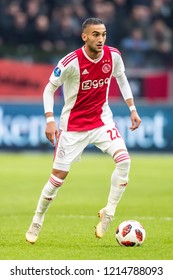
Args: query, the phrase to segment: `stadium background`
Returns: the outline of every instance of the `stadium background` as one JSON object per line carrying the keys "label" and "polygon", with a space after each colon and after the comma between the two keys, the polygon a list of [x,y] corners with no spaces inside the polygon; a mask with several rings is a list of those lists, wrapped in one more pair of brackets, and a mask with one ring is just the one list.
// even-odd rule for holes
{"label": "stadium background", "polygon": [[[0,125],[0,150],[42,150],[46,151],[52,149],[44,135],[45,121],[42,103],[42,96],[43,90],[54,67],[62,56],[73,50],[82,46],[82,41],[80,36],[82,23],[88,16],[99,17],[105,22],[107,29],[107,44],[116,47],[121,51],[126,67],[126,72],[134,94],[139,113],[142,119],[141,127],[133,133],[129,133],[129,112],[121,97],[117,84],[113,78],[110,90],[110,100],[112,109],[119,128],[125,139],[129,150],[142,151],[172,152],[173,144],[173,131],[172,127],[173,111],[173,21],[173,1],[169,0],[137,0],[110,0],[106,1],[100,0],[66,0],[62,1],[56,0],[23,0],[15,1],[1,0],[0,5]],[[61,88],[56,95],[55,113],[58,121],[63,101]],[[92,145],[89,149],[93,149]]]}

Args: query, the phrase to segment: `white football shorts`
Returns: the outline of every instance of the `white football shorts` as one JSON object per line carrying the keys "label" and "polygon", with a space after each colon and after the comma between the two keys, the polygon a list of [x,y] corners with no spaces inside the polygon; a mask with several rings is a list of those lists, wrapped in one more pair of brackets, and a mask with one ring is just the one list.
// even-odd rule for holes
{"label": "white football shorts", "polygon": [[64,131],[60,131],[55,150],[54,157],[53,168],[58,170],[69,171],[71,163],[75,161],[79,161],[82,154],[85,148],[90,144],[92,144],[99,148],[102,152],[107,153],[113,156],[116,151],[120,149],[127,150],[125,143],[121,135],[116,127],[114,123],[111,123],[89,131],[79,132]]}

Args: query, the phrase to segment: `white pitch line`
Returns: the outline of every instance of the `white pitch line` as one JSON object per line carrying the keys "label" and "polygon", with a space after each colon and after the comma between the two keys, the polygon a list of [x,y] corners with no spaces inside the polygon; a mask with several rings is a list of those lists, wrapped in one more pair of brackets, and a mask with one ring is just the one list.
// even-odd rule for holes
{"label": "white pitch line", "polygon": [[159,218],[150,216],[146,216],[142,217],[144,216],[139,217],[141,216],[137,216],[133,218],[137,219],[150,220],[157,220],[172,221],[173,219],[173,217],[159,217]]}
{"label": "white pitch line", "polygon": [[[173,217],[162,217],[158,218],[153,216],[134,216],[133,219],[136,220],[160,220],[169,221],[173,221]],[[61,218],[76,219],[76,218],[79,219],[95,219],[98,217],[96,216],[80,215],[57,215]],[[115,219],[116,221],[116,216]],[[132,219],[131,217],[130,219]]]}

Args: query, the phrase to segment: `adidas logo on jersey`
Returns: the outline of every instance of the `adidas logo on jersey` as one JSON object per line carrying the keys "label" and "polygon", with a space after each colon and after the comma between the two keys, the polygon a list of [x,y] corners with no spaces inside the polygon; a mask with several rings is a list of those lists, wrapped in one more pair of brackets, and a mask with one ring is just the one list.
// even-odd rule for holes
{"label": "adidas logo on jersey", "polygon": [[86,68],[82,73],[84,76],[84,74],[88,74],[89,73]]}

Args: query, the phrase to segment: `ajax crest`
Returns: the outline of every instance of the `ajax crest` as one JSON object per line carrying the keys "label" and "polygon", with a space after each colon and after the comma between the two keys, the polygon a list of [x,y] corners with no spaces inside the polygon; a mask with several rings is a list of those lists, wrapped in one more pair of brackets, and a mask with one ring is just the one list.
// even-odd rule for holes
{"label": "ajax crest", "polygon": [[111,69],[111,68],[110,64],[107,63],[103,65],[102,68],[103,73],[108,73]]}

